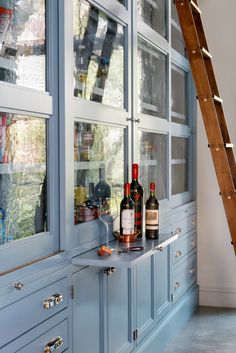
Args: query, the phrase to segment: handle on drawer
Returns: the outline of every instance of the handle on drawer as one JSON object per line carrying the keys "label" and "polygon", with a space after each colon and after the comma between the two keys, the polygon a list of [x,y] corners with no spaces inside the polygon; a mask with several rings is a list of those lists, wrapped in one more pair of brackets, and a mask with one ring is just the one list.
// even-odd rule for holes
{"label": "handle on drawer", "polygon": [[44,353],[50,353],[56,350],[63,345],[63,339],[59,336],[53,339],[46,345],[44,349]]}
{"label": "handle on drawer", "polygon": [[182,254],[183,253],[179,250],[178,250],[175,255],[176,258],[180,257]]}
{"label": "handle on drawer", "polygon": [[182,229],[178,227],[178,229],[177,227],[174,234],[180,234],[182,230]]}
{"label": "handle on drawer", "polygon": [[176,289],[180,287],[180,282],[176,282],[174,288]]}
{"label": "handle on drawer", "polygon": [[196,270],[194,269],[196,268],[193,268],[189,270],[189,272],[192,276],[194,274]]}
{"label": "handle on drawer", "polygon": [[60,304],[63,300],[63,295],[61,294],[55,294],[51,296],[45,300],[43,304],[45,309],[49,309],[55,306],[56,305]]}

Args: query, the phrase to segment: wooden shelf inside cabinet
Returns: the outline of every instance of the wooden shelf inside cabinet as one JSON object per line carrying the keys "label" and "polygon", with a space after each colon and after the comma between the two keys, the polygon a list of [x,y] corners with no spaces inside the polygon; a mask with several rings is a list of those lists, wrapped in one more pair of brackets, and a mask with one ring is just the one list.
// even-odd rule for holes
{"label": "wooden shelf inside cabinet", "polygon": [[[91,250],[73,258],[72,263],[73,265],[84,266],[105,267],[126,268],[130,268],[146,258],[150,257],[152,255],[158,251],[162,251],[164,248],[178,239],[178,234],[160,234],[159,239],[153,240],[145,239],[141,239],[131,243],[127,244],[115,241],[116,240],[109,242],[109,246],[114,250],[111,256],[99,256],[97,253],[98,247]],[[116,253],[116,249],[125,249],[130,246],[143,246],[144,249],[141,251],[130,252],[118,254]]]}
{"label": "wooden shelf inside cabinet", "polygon": [[46,170],[46,165],[44,164],[21,164],[3,163],[5,164],[0,164],[0,174],[6,174],[23,173],[34,173],[45,172]]}
{"label": "wooden shelf inside cabinet", "polygon": [[160,166],[160,163],[155,160],[148,160],[142,159],[139,164],[141,168],[142,167],[156,166]]}

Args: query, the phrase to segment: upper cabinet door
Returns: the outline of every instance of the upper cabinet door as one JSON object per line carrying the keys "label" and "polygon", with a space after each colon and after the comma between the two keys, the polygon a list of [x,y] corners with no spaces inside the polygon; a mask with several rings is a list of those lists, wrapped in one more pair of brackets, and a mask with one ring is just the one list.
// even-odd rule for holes
{"label": "upper cabinet door", "polygon": [[2,0],[0,6],[0,21],[1,25],[0,36],[0,81],[24,86],[42,91],[46,91],[46,46],[45,15],[46,9],[45,0],[17,1],[12,1]]}
{"label": "upper cabinet door", "polygon": [[74,0],[74,24],[73,28],[74,40],[74,96],[91,101],[102,103],[111,106],[124,109],[124,67],[125,27],[110,17],[87,1],[83,0]]}
{"label": "upper cabinet door", "polygon": [[158,32],[161,36],[166,37],[167,32],[166,9],[166,1],[164,0],[139,0],[137,1],[138,13],[142,20],[143,21],[155,31]]}
{"label": "upper cabinet door", "polygon": [[0,6],[0,121],[0,273],[1,273],[57,252],[59,251],[58,206],[59,195],[58,180],[58,128],[57,99],[58,83],[57,78],[58,60],[56,56],[58,44],[52,40],[52,35],[57,27],[56,20],[52,21],[53,14],[57,12],[57,4],[43,0],[19,1],[6,1],[2,0]]}

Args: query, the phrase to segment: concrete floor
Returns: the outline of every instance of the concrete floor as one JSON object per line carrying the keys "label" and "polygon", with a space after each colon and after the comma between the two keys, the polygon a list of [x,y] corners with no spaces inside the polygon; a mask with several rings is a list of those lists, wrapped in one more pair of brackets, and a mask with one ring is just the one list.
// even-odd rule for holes
{"label": "concrete floor", "polygon": [[197,313],[192,318],[168,348],[165,353],[236,353],[236,309],[227,309],[204,307],[200,307]]}

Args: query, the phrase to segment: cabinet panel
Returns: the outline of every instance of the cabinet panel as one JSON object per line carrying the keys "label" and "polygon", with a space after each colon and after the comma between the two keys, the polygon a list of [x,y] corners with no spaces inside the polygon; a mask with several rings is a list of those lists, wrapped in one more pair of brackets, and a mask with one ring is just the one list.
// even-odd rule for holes
{"label": "cabinet panel", "polygon": [[102,339],[103,327],[102,302],[101,270],[89,267],[74,274],[72,278],[74,289],[73,312],[73,353],[103,353],[104,351],[103,343]]}
{"label": "cabinet panel", "polygon": [[107,314],[108,320],[107,325],[108,331],[108,353],[121,353],[130,352],[132,349],[132,319],[131,302],[132,298],[131,287],[131,270],[123,269],[118,269],[117,272],[107,277],[108,285],[108,309],[107,307],[108,315]]}
{"label": "cabinet panel", "polygon": [[137,296],[136,303],[137,307],[136,311],[136,315],[138,334],[138,342],[142,340],[155,324],[154,299],[154,256],[152,256],[139,263],[136,267],[136,284]]}
{"label": "cabinet panel", "polygon": [[[35,293],[24,298],[13,304],[1,309],[0,314],[0,322],[5,322],[0,332],[0,343],[2,347],[13,339],[21,335],[30,329],[67,307],[68,303],[68,286],[67,279],[65,278],[42,289]],[[63,297],[56,299],[55,297],[55,301],[51,301],[50,298],[58,294]],[[49,301],[52,303],[47,309],[45,301]],[[24,319],[27,312],[27,319]],[[12,325],[13,321],[15,325]]]}
{"label": "cabinet panel", "polygon": [[169,309],[171,304],[170,281],[170,245],[164,248],[162,252],[158,252],[155,256],[155,281],[154,294],[156,319],[158,322]]}
{"label": "cabinet panel", "polygon": [[175,242],[172,247],[172,258],[173,264],[175,264],[182,259],[186,255],[191,251],[196,248],[197,242],[197,236],[195,230],[193,233],[189,234],[187,234]]}

